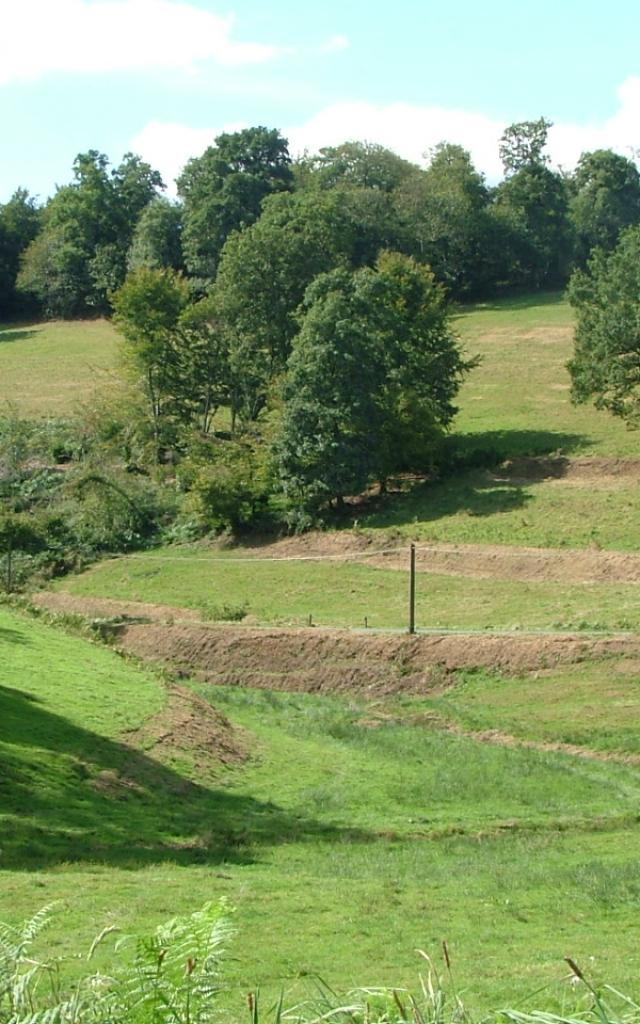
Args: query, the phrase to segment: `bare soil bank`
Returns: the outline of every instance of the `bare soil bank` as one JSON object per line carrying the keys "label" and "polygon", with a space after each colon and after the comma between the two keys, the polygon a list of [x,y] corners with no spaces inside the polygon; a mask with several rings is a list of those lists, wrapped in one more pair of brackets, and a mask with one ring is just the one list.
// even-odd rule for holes
{"label": "bare soil bank", "polygon": [[382,696],[397,693],[418,694],[432,692],[447,685],[450,674],[460,669],[479,667],[515,674],[612,655],[640,656],[640,639],[625,637],[482,635],[382,635],[323,629],[256,629],[247,627],[152,623],[124,625],[117,640],[122,649],[146,660],[159,663],[201,680],[220,684],[315,693],[356,693],[366,696]]}

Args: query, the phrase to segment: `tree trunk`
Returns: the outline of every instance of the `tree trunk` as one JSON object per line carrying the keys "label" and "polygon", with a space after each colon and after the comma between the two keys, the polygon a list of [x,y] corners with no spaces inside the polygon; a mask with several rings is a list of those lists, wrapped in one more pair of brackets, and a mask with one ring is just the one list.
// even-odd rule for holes
{"label": "tree trunk", "polygon": [[11,593],[13,589],[13,565],[12,561],[13,547],[11,539],[9,537],[6,556],[7,557],[6,576],[6,587],[7,593]]}

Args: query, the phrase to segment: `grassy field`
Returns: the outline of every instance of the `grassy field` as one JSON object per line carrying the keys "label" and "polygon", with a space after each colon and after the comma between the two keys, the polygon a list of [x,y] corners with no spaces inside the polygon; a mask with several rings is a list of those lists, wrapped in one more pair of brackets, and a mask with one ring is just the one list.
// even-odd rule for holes
{"label": "grassy field", "polygon": [[111,324],[103,320],[94,321],[56,322],[0,326],[0,403],[11,402],[23,417],[62,417],[72,414],[81,402],[86,402],[93,390],[99,387],[116,363],[116,334]]}
{"label": "grassy field", "polygon": [[[314,624],[362,628],[366,616],[371,628],[402,628],[407,626],[408,573],[346,562],[300,562],[245,560],[196,548],[188,549],[165,548],[150,554],[102,562],[80,575],[62,579],[56,587],[75,595],[163,603],[195,609],[214,618],[224,618],[225,607],[254,623],[303,625],[311,614]],[[417,585],[416,620],[419,627],[474,629],[639,629],[640,609],[637,584],[595,584],[573,585],[547,582],[524,583],[419,573]]]}
{"label": "grassy field", "polygon": [[[498,450],[506,457],[546,453],[569,457],[628,458],[637,455],[637,436],[608,414],[570,404],[565,364],[572,347],[572,312],[559,295],[542,295],[532,299],[512,299],[470,308],[458,316],[457,324],[469,351],[481,353],[482,361],[463,388],[456,427],[464,447]],[[416,540],[636,551],[640,545],[640,508],[636,499],[637,481],[633,475],[618,475],[604,468],[602,476],[529,480],[502,478],[491,470],[476,469],[416,487],[361,515],[359,528],[397,544]],[[75,593],[156,601],[199,608],[242,607],[257,622],[304,622],[310,614],[317,623],[359,626],[366,616],[372,626],[397,627],[405,624],[406,585],[397,574],[359,566],[315,565],[312,572],[303,565],[233,565],[206,553],[212,564],[166,564],[136,560],[98,567],[87,575],[62,583]],[[557,583],[521,584],[433,576],[419,581],[419,621],[422,626],[471,628],[512,627],[546,628],[592,626],[636,629],[638,618],[634,587],[613,585],[567,587]]]}
{"label": "grassy field", "polygon": [[[427,704],[447,718],[471,730],[498,729],[523,739],[549,743],[569,743],[604,752],[640,754],[640,736],[636,725],[640,711],[640,664],[616,658],[603,661],[540,671],[531,676],[519,678],[505,678],[485,672],[461,673],[457,685],[443,696],[431,699]],[[413,702],[408,701],[408,714]]]}
{"label": "grassy field", "polygon": [[[464,1000],[476,1011],[516,1002],[547,985],[530,1005],[573,1006],[563,956],[571,955],[595,977],[638,996],[638,955],[635,939],[640,898],[640,778],[636,764],[605,759],[606,753],[638,755],[639,666],[619,657],[513,678],[482,671],[458,673],[453,686],[428,698],[340,699],[181,682],[227,715],[244,756],[223,766],[212,749],[189,751],[189,730],[169,723],[159,733],[177,732],[187,746],[169,755],[154,745],[148,721],[165,721],[171,700],[161,679],[91,642],[0,607],[0,872],[0,919],[16,920],[55,899],[63,909],[48,935],[54,952],[86,947],[104,925],[141,930],[225,895],[236,908],[237,935],[227,969],[227,1006],[242,1014],[244,992],[260,984],[267,998],[284,986],[292,1002],[318,973],[340,991],[358,984],[413,984],[420,967],[416,948],[436,954],[447,938]],[[463,388],[456,428],[466,449],[494,450],[506,458],[552,454],[613,460],[637,457],[637,437],[606,414],[570,405],[565,363],[571,352],[571,310],[557,295],[478,306],[460,313],[457,323],[469,351],[482,353],[483,362]],[[406,627],[407,574],[353,563],[237,561],[243,550],[193,546],[105,561],[56,585],[78,595],[143,600],[196,609],[211,619],[235,613],[249,622],[359,626]],[[396,497],[361,516],[360,526],[396,544],[417,539],[636,550],[640,542],[635,480],[630,476],[512,481],[478,468]],[[423,628],[639,629],[638,586],[470,579],[419,573],[417,620]],[[10,329],[0,333],[0,380],[22,413],[59,415],[69,411],[115,352],[109,326],[97,323]],[[580,745],[600,754],[592,759],[548,748],[559,743]]]}
{"label": "grassy field", "polygon": [[455,430],[487,445],[497,445],[506,456],[552,452],[601,456],[636,457],[638,450],[637,435],[607,413],[599,412],[589,405],[575,407],[571,404],[569,391],[570,379],[565,365],[573,353],[573,311],[560,293],[544,294],[480,304],[464,310],[457,318],[456,326],[468,352],[481,355],[481,365],[471,373],[458,398],[460,412],[455,423]]}
{"label": "grassy field", "polygon": [[[430,729],[408,720],[403,702],[381,704],[200,686],[196,689],[230,717],[249,756],[243,764],[214,770],[212,782],[157,760],[154,750],[132,749],[128,731],[165,706],[162,682],[107,650],[6,610],[0,610],[0,643],[8,670],[1,689],[2,835],[0,918],[14,921],[56,898],[63,906],[48,935],[49,948],[60,954],[86,945],[105,924],[139,930],[225,894],[236,908],[237,933],[227,971],[227,1005],[240,1013],[244,992],[260,983],[266,999],[283,985],[292,999],[303,991],[309,976],[319,972],[341,990],[355,984],[411,984],[419,970],[416,947],[437,954],[442,938],[450,943],[459,985],[474,1010],[515,1002],[545,984],[544,1005],[557,1006],[572,998],[561,957],[571,953],[597,976],[632,992],[637,988],[637,953],[633,939],[640,898],[637,813],[640,779],[632,767],[531,750],[505,748]],[[620,713],[607,704],[590,732],[595,746],[620,724]],[[476,681],[481,705],[480,682],[465,676],[447,699],[470,703]],[[529,733],[537,733],[541,707],[534,685],[528,704]],[[487,702],[500,704],[502,680],[488,680]],[[542,715],[541,735],[552,728]]]}

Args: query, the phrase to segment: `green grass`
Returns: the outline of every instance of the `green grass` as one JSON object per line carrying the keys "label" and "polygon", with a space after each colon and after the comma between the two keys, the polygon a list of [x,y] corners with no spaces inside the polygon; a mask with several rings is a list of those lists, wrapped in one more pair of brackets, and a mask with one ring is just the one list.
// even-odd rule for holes
{"label": "green grass", "polygon": [[597,662],[585,663],[540,671],[521,678],[506,678],[484,672],[462,674],[456,686],[443,696],[432,699],[426,704],[469,729],[498,729],[529,740],[578,744],[595,750],[640,754],[640,736],[636,725],[640,711],[640,663],[623,659],[612,658]]}
{"label": "green grass", "polygon": [[[57,587],[76,595],[162,603],[198,609],[205,603],[245,606],[251,622],[303,625],[311,614],[314,623],[321,625],[360,627],[366,615],[370,628],[404,628],[407,623],[407,573],[350,563],[328,562],[271,562],[248,559],[234,560],[224,552],[207,555],[201,548],[167,548],[148,556],[143,555],[102,562],[83,574],[61,580]],[[640,627],[640,609],[634,584],[565,585],[557,583],[522,583],[418,574],[416,622],[426,628],[488,629],[492,628],[581,629],[635,629]]]}
{"label": "green grass", "polygon": [[637,481],[623,477],[618,479],[570,481],[559,479],[520,483],[497,479],[492,471],[475,470],[446,478],[440,482],[419,485],[405,495],[393,496],[381,510],[362,519],[362,525],[375,531],[394,529],[407,537],[425,541],[581,548],[595,546],[605,549],[637,551],[640,540],[640,507],[637,500]]}
{"label": "green grass", "polygon": [[[503,458],[548,455],[576,457],[639,458],[639,437],[618,419],[589,405],[575,406],[570,402],[570,380],[565,366],[572,353],[573,313],[558,293],[476,305],[459,314],[456,326],[469,352],[479,354],[483,360],[464,385],[458,399],[460,411],[454,423],[454,433],[464,451],[490,451]],[[382,509],[361,519],[363,525],[376,529],[396,528],[417,538],[449,542],[582,547],[596,544],[604,548],[636,550],[640,541],[640,524],[635,481],[623,478],[603,481],[550,479],[523,483],[498,482],[490,471],[472,470],[429,485],[419,486],[406,496],[393,496]]]}
{"label": "green grass", "polygon": [[[448,939],[459,985],[474,1010],[514,1003],[544,984],[554,985],[546,1007],[570,1000],[563,957],[571,954],[596,977],[638,995],[638,961],[635,939],[640,903],[638,768],[535,750],[499,747],[419,725],[421,712],[434,711],[468,729],[497,728],[529,740],[574,742],[599,750],[637,752],[638,676],[633,664],[614,659],[509,680],[482,672],[461,674],[454,688],[428,701],[354,701],[198,686],[238,726],[251,759],[242,766],[195,771],[188,757],[165,764],[127,741],[127,732],[164,705],[161,681],[107,650],[0,608],[0,872],[0,919],[19,919],[53,898],[63,900],[64,912],[49,933],[53,951],[76,950],[106,924],[142,930],[225,894],[238,909],[227,1005],[242,1014],[244,992],[260,984],[267,998],[282,986],[300,994],[308,974],[321,973],[339,990],[358,984],[413,984],[419,967],[416,947],[437,953],[441,939]],[[636,457],[636,436],[603,412],[570,406],[563,366],[570,353],[570,309],[555,295],[476,306],[457,321],[470,349],[486,357],[462,392],[458,425],[468,447],[497,448],[504,456],[548,453]],[[339,625],[406,626],[406,574],[349,563],[232,563],[228,553],[186,548],[108,562],[58,584],[76,594],[153,601],[194,608],[245,605],[252,621]],[[371,518],[368,525],[433,539],[579,546],[593,543],[633,551],[640,539],[634,489],[624,482],[614,490],[550,481],[520,486],[498,484],[478,470],[416,491]],[[425,627],[639,627],[637,586],[521,584],[419,575],[418,622]],[[0,372],[7,395],[32,414],[68,411],[88,380],[74,375],[87,350],[87,325],[51,325],[0,344]],[[53,329],[70,332],[56,358],[44,338]]]}
{"label": "green grass", "polygon": [[[283,985],[292,999],[302,992],[309,974],[320,973],[341,991],[355,984],[412,984],[419,968],[416,947],[437,953],[442,938],[450,942],[458,983],[475,1010],[515,1002],[545,983],[553,986],[544,1005],[562,1005],[566,953],[589,965],[591,972],[633,993],[638,988],[634,930],[640,903],[637,812],[640,780],[633,768],[522,749],[501,749],[397,720],[408,709],[400,702],[372,706],[364,702],[203,686],[197,688],[240,728],[251,759],[204,782],[156,761],[152,752],[131,750],[123,733],[162,705],[161,682],[109,651],[14,613],[0,609],[3,679],[0,720],[3,810],[0,919],[16,921],[52,899],[63,901],[47,939],[53,953],[78,951],[106,924],[140,931],[225,894],[236,908],[237,935],[227,969],[226,1005],[241,1014],[245,992],[259,984],[266,1000]],[[96,788],[93,781],[104,771],[126,773],[131,784],[125,792]],[[528,714],[534,719],[540,707],[534,685]],[[370,723],[381,711],[388,719],[376,728]],[[605,731],[609,705],[605,703],[600,730]]]}
{"label": "green grass", "polygon": [[0,326],[0,402],[12,402],[19,414],[26,417],[63,417],[73,413],[81,402],[86,401],[95,389],[99,389],[115,365],[117,336],[111,324],[103,320],[87,321],[53,322]]}
{"label": "green grass", "polygon": [[460,313],[455,324],[467,350],[482,357],[481,365],[469,375],[458,400],[460,411],[455,423],[456,432],[473,435],[474,441],[497,445],[505,456],[558,451],[568,454],[636,457],[638,450],[637,434],[628,431],[622,422],[590,405],[574,406],[570,400],[570,379],[565,365],[573,353],[573,311],[560,293],[550,293],[475,305]]}

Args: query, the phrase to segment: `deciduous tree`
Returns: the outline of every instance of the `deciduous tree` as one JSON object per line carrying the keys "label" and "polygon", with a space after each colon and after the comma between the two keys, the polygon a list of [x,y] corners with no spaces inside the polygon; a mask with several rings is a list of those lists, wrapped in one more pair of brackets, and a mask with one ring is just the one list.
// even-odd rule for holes
{"label": "deciduous tree", "polygon": [[640,412],[640,227],[635,226],[623,232],[618,245],[610,254],[597,249],[585,272],[578,270],[571,279],[569,292],[570,300],[576,311],[575,352],[569,366],[572,382],[572,396],[577,403],[593,400],[596,407],[606,409],[633,425],[637,425]]}

